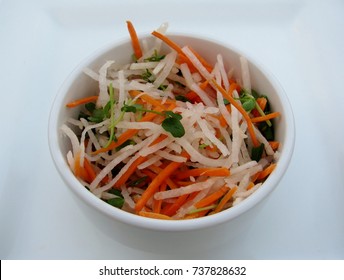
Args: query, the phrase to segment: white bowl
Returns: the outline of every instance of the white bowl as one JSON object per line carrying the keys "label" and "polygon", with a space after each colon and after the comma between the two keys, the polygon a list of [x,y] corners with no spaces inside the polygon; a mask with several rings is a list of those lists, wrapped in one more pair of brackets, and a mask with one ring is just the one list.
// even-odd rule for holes
{"label": "white bowl", "polygon": [[[284,91],[274,77],[251,59],[245,55],[231,47],[213,40],[185,35],[169,34],[170,38],[181,45],[190,45],[209,61],[214,63],[217,54],[222,53],[225,64],[234,67],[236,77],[241,77],[239,56],[245,56],[249,63],[252,88],[267,95],[274,111],[279,111],[282,115],[275,123],[275,137],[281,144],[280,149],[280,157],[275,170],[258,190],[246,199],[234,207],[211,216],[196,219],[172,221],[146,218],[126,212],[111,206],[99,199],[84,188],[72,173],[66,161],[66,154],[70,147],[69,139],[61,135],[60,128],[67,118],[78,114],[78,109],[67,109],[64,104],[87,95],[93,95],[98,87],[97,83],[83,73],[84,68],[98,69],[108,60],[114,60],[120,63],[128,63],[133,51],[129,39],[118,43],[112,44],[95,52],[81,63],[69,76],[60,89],[52,106],[49,123],[49,144],[52,157],[58,171],[66,184],[75,196],[85,212],[94,224],[118,240],[134,247],[152,251],[169,249],[173,250],[186,245],[190,248],[199,248],[198,242],[203,238],[208,246],[212,246],[212,240],[219,244],[220,240],[224,240],[236,236],[250,225],[255,217],[259,214],[258,208],[278,185],[286,171],[293,153],[295,133],[293,113],[286,95]],[[152,36],[145,36],[146,40],[151,40]],[[213,236],[210,240],[209,235]]]}

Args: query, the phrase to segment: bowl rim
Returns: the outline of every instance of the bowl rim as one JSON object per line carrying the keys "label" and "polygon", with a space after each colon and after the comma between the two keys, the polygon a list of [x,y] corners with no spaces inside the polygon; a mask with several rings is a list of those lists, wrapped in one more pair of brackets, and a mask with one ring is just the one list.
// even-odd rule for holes
{"label": "bowl rim", "polygon": [[[217,44],[238,54],[243,56],[260,71],[269,81],[278,94],[277,95],[283,105],[285,122],[287,131],[283,145],[283,149],[274,172],[270,175],[264,183],[264,188],[257,189],[254,194],[248,197],[236,206],[213,215],[195,219],[183,220],[163,220],[148,218],[133,214],[114,207],[104,202],[84,188],[71,171],[63,155],[59,148],[58,118],[62,103],[66,93],[73,82],[83,69],[96,60],[105,53],[121,45],[131,43],[128,38],[111,42],[102,47],[98,48],[80,62],[67,77],[60,87],[52,103],[48,124],[48,141],[50,153],[55,166],[63,180],[70,190],[85,203],[114,220],[119,221],[134,226],[147,229],[163,231],[188,231],[206,228],[221,224],[237,218],[254,207],[261,202],[275,189],[287,170],[292,157],[295,143],[295,128],[293,111],[287,95],[276,77],[271,73],[256,60],[231,45],[209,37],[184,33],[169,32],[167,36],[174,37],[181,37],[207,41],[212,44]],[[151,34],[143,34],[140,38],[140,40],[151,37]]]}

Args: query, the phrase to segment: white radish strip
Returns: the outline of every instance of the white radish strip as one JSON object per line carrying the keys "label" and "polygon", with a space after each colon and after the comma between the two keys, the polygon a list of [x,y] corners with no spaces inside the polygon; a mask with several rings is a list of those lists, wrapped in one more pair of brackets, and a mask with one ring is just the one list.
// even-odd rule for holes
{"label": "white radish strip", "polygon": [[224,67],[224,65],[223,58],[221,54],[218,54],[217,56],[217,60],[222,79],[224,86],[225,90],[227,91],[229,90],[229,86],[228,75],[227,77],[226,71]]}
{"label": "white radish strip", "polygon": [[231,113],[232,123],[232,140],[233,138],[231,156],[234,164],[239,162],[239,155],[241,144],[244,138],[247,137],[242,131],[239,126],[239,111],[232,105],[231,104],[231,109],[232,115]]}
{"label": "white radish strip", "polygon": [[[118,108],[122,108],[125,100],[127,96],[126,95],[124,87],[125,83],[126,79],[125,81],[123,70],[122,70],[118,72],[119,90],[118,104],[117,106]],[[119,112],[118,114],[115,115],[119,115]]]}
{"label": "white radish strip", "polygon": [[210,167],[219,167],[223,166],[226,161],[225,159],[214,159],[206,157],[200,153],[194,148],[192,146],[184,137],[180,138],[177,138],[176,141],[179,144],[185,149],[190,156],[191,157],[191,161],[200,163]]}
{"label": "white radish strip", "polygon": [[230,169],[230,174],[233,175],[241,172],[245,170],[253,167],[257,165],[258,163],[255,161],[251,161],[249,162],[248,162],[244,164],[234,168]]}
{"label": "white radish strip", "polygon": [[84,127],[83,123],[79,120],[72,118],[68,118],[66,122],[67,122],[76,126],[80,129],[82,129]]}
{"label": "white radish strip", "polygon": [[187,86],[186,82],[184,78],[176,74],[172,73],[170,73],[167,78],[173,81],[178,82],[183,85],[186,86]]}
{"label": "white radish strip", "polygon": [[78,138],[75,133],[74,133],[72,129],[70,129],[67,125],[63,124],[60,129],[61,129],[62,132],[69,137],[72,145],[73,155],[75,157],[79,150],[80,145],[79,142]]}
{"label": "white radish strip", "polygon": [[164,148],[175,140],[171,139],[173,138],[167,137],[167,138],[156,144],[149,147],[147,147],[138,152],[142,156],[147,156],[155,152]]}
{"label": "white radish strip", "polygon": [[67,154],[67,162],[69,165],[73,173],[75,172],[75,161],[73,156],[72,151],[68,151]]}
{"label": "white radish strip", "polygon": [[100,68],[99,73],[99,96],[96,103],[97,107],[103,107],[107,104],[110,99],[108,92],[107,70],[114,62],[115,61],[113,61],[108,61]]}
{"label": "white radish strip", "polygon": [[132,198],[131,198],[129,193],[128,190],[124,184],[121,188],[121,192],[125,201],[130,208],[133,209],[135,208],[135,203]]}
{"label": "white radish strip", "polygon": [[209,190],[209,188],[201,191],[195,196],[195,198],[190,201],[189,201],[182,206],[172,218],[175,219],[179,219],[183,218],[186,214],[195,209],[196,209],[194,205],[196,203],[202,199],[208,194]]}
{"label": "white radish strip", "polygon": [[119,123],[118,123],[116,127],[118,128],[135,129],[147,129],[157,131],[162,131],[162,130],[161,126],[152,122],[133,122],[123,121]]}
{"label": "white radish strip", "polygon": [[182,73],[188,87],[196,93],[207,106],[211,106],[214,107],[215,105],[213,101],[209,98],[208,94],[204,91],[196,84],[195,83],[193,79],[190,71],[187,65],[187,64],[184,63],[180,65],[180,69]]}
{"label": "white radish strip", "polygon": [[250,92],[251,92],[251,82],[250,75],[249,71],[248,62],[246,58],[241,56],[240,58],[241,68],[243,84],[244,89],[245,89]]}
{"label": "white radish strip", "polygon": [[154,68],[160,63],[158,62],[142,62],[138,63],[132,63],[130,66],[130,70],[136,70],[140,69],[142,70]]}
{"label": "white radish strip", "polygon": [[165,63],[166,63],[165,66],[161,72],[156,78],[156,79],[153,83],[155,87],[159,87],[165,80],[170,73],[173,66],[175,62],[177,55],[178,54],[174,51],[172,51],[172,52],[166,55],[164,59]]}
{"label": "white radish strip", "polygon": [[171,161],[176,162],[186,162],[187,160],[187,158],[171,154],[165,151],[160,150],[162,151],[157,151],[156,154],[162,158],[164,158]]}
{"label": "white radish strip", "polygon": [[155,193],[154,198],[155,199],[159,200],[181,196],[185,194],[189,194],[194,192],[203,190],[211,187],[213,183],[213,181],[212,180],[208,180],[204,182],[200,182],[183,187],[181,187],[174,189],[169,190]]}
{"label": "white radish strip", "polygon": [[257,165],[242,171],[235,174],[231,174],[230,176],[225,179],[226,183],[231,184],[236,184],[241,181],[246,174],[250,174],[248,175],[251,176],[263,170],[261,166],[259,165]]}
{"label": "white radish strip", "polygon": [[144,169],[154,164],[157,165],[158,162],[160,161],[161,157],[157,155],[156,155],[154,156],[153,156],[139,165],[138,166],[137,168],[140,170]]}
{"label": "white radish strip", "polygon": [[176,143],[171,143],[166,147],[178,154],[179,154],[183,151],[182,150],[181,146]]}
{"label": "white radish strip", "polygon": [[217,92],[217,101],[220,112],[224,118],[229,127],[232,128],[232,123],[231,116],[227,109],[225,103],[224,105],[224,100],[222,95],[218,90]]}
{"label": "white radish strip", "polygon": [[219,139],[215,137],[214,133],[210,131],[207,123],[206,120],[200,118],[197,122],[199,125],[201,129],[204,134],[212,143],[216,145],[223,155],[224,156],[228,156],[230,153],[228,149]]}
{"label": "white radish strip", "polygon": [[238,190],[233,196],[235,198],[239,198],[244,199],[251,195],[253,193],[263,184],[261,183],[257,183],[259,184],[254,185],[251,189],[239,192]]}
{"label": "white radish strip", "polygon": [[[121,151],[115,154],[116,155],[114,159],[106,166],[101,170],[93,181],[90,186],[90,190],[93,192],[104,177],[111,172],[111,170],[115,167],[121,162],[147,145],[149,145],[159,136],[157,135],[153,135],[140,143],[136,145],[131,147],[131,149],[124,152],[120,153]],[[107,185],[106,185],[101,188],[106,189],[104,190],[111,188],[113,185],[117,180],[112,179]]]}
{"label": "white radish strip", "polygon": [[202,64],[199,60],[189,48],[190,47],[186,46],[182,48],[183,53],[186,55],[195,67],[206,80],[211,80],[212,78],[211,74],[208,71]]}
{"label": "white radish strip", "polygon": [[155,76],[158,75],[159,72],[165,67],[166,63],[163,59],[162,61],[159,62],[153,70],[152,72]]}
{"label": "white radish strip", "polygon": [[267,155],[274,155],[274,152],[270,145],[266,139],[256,127],[254,127],[254,129],[257,139],[259,142],[264,144],[265,150]]}
{"label": "white radish strip", "polygon": [[88,76],[94,80],[97,81],[99,81],[99,74],[94,71],[93,70],[89,68],[85,68],[84,70],[83,68],[83,72]]}

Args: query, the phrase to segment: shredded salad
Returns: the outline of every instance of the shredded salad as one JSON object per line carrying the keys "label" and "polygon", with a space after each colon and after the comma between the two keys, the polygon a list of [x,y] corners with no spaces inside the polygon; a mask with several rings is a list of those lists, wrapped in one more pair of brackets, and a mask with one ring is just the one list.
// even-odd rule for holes
{"label": "shredded salad", "polygon": [[[240,80],[233,76],[233,69],[227,69],[221,54],[216,54],[216,63],[212,66],[191,46],[179,46],[166,35],[168,24],[163,24],[151,34],[155,37],[151,46],[144,40],[139,40],[132,22],[126,21],[133,49],[133,55],[127,65],[120,65],[113,61],[108,61],[98,69],[84,69],[84,73],[99,83],[99,89],[95,94],[66,104],[68,108],[79,108],[80,112],[78,118],[69,118],[61,128],[62,133],[71,139],[71,149],[66,156],[67,161],[74,174],[87,189],[106,203],[129,212],[146,217],[171,220],[198,218],[214,214],[234,206],[256,191],[273,171],[277,163],[279,142],[274,139],[274,118],[280,118],[280,113],[271,111],[268,97],[252,89],[248,64],[244,57],[240,58],[242,76]],[[162,53],[162,44],[166,44],[169,51]]]}

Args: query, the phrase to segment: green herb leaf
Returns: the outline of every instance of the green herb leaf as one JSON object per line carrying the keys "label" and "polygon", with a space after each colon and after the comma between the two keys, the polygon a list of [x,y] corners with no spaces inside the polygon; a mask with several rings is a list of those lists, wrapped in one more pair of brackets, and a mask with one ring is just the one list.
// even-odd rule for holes
{"label": "green herb leaf", "polygon": [[125,147],[129,145],[135,145],[136,143],[136,142],[130,139],[127,140],[122,144],[116,148],[116,151],[118,151]]}
{"label": "green herb leaf", "polygon": [[158,89],[163,91],[167,89],[167,85],[160,85],[158,88]]}
{"label": "green herb leaf", "polygon": [[147,69],[145,70],[147,71],[142,74],[142,79],[148,82],[150,82],[154,81],[154,75]]}
{"label": "green herb leaf", "polygon": [[120,197],[115,197],[117,198],[112,198],[108,200],[107,199],[107,203],[117,208],[122,208],[124,204],[124,198]]}
{"label": "green herb leaf", "polygon": [[96,107],[96,104],[92,102],[85,104],[85,106],[86,110],[90,112],[92,114]]}
{"label": "green herb leaf", "polygon": [[114,96],[114,89],[112,83],[110,83],[109,88],[110,97],[110,101],[108,102],[104,108],[104,112],[105,111],[107,115],[110,109],[110,136],[107,144],[106,147],[110,145],[114,138],[115,128],[114,109],[114,105],[115,101]]}
{"label": "green herb leaf", "polygon": [[224,103],[224,105],[227,105],[231,103],[227,100],[227,99],[223,99]]}
{"label": "green herb leaf", "polygon": [[113,188],[107,191],[107,192],[120,197],[123,197],[121,191],[118,189],[113,189]]}
{"label": "green herb leaf", "polygon": [[158,54],[157,50],[154,50],[154,54],[150,57],[143,60],[146,62],[156,62],[161,60],[165,58],[165,55],[158,55]]}
{"label": "green herb leaf", "polygon": [[262,143],[257,147],[253,147],[251,151],[251,159],[257,161],[257,162],[261,159],[264,149],[264,144]]}
{"label": "green herb leaf", "polygon": [[186,102],[191,102],[189,99],[182,95],[179,95],[175,96],[175,99],[179,101]]}
{"label": "green herb leaf", "polygon": [[185,135],[185,130],[179,119],[172,117],[168,117],[162,122],[162,126],[166,131],[171,133],[174,137],[179,138]]}
{"label": "green herb leaf", "polygon": [[246,99],[245,99],[242,104],[242,105],[246,112],[250,112],[251,110],[255,108],[256,101],[254,100],[256,99],[250,98]]}
{"label": "green herb leaf", "polygon": [[148,179],[148,176],[144,176],[140,178],[132,181],[128,183],[128,186],[136,186],[144,182]]}
{"label": "green herb leaf", "polygon": [[273,125],[269,126],[266,122],[263,122],[258,125],[258,128],[265,138],[269,141],[273,141],[274,139],[274,129]]}
{"label": "green herb leaf", "polygon": [[174,118],[178,120],[181,120],[182,118],[183,117],[179,114],[175,113],[171,111],[165,111],[166,116],[171,117],[169,118]]}

